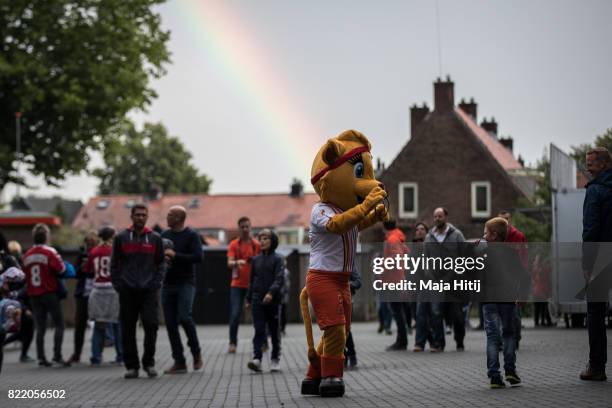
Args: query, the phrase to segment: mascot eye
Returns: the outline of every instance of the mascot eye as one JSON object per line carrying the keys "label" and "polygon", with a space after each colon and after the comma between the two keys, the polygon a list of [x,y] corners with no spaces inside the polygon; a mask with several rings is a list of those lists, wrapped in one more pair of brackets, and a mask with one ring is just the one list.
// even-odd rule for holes
{"label": "mascot eye", "polygon": [[355,177],[359,178],[363,178],[364,174],[364,164],[360,162],[358,163],[356,163],[354,167],[354,173]]}

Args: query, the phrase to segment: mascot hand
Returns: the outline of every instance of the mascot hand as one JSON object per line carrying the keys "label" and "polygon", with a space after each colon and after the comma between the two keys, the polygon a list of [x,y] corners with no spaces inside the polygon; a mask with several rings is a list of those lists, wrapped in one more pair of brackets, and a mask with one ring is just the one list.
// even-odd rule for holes
{"label": "mascot hand", "polygon": [[370,191],[370,192],[363,201],[362,205],[366,211],[366,214],[373,210],[378,204],[382,204],[383,200],[387,195],[384,189],[380,187],[376,187]]}
{"label": "mascot hand", "polygon": [[379,204],[375,207],[374,212],[375,210],[375,216],[376,220],[380,221],[385,222],[390,220],[390,216],[388,211],[385,205],[383,204]]}

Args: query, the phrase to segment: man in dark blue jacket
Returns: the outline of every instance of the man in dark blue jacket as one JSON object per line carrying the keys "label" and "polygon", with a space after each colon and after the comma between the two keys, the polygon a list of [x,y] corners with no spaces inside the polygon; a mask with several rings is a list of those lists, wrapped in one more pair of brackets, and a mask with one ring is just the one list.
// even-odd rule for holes
{"label": "man in dark blue jacket", "polygon": [[121,327],[124,355],[124,361],[127,371],[124,378],[136,378],[140,367],[136,339],[136,326],[140,315],[145,334],[144,341],[144,353],[142,359],[143,369],[149,377],[157,376],[154,359],[158,324],[159,302],[159,293],[166,268],[162,240],[159,235],[145,226],[148,218],[148,208],[143,204],[136,204],[131,209],[132,226],[118,234],[114,239],[110,269],[112,285],[119,294]]}
{"label": "man in dark blue jacket", "polygon": [[250,284],[246,296],[246,307],[252,307],[253,322],[255,330],[253,341],[253,358],[248,364],[248,368],[257,372],[261,372],[262,347],[269,333],[272,340],[272,348],[270,368],[271,372],[280,371],[279,359],[280,355],[280,305],[284,283],[284,268],[282,258],[274,252],[278,245],[278,236],[268,229],[263,229],[257,237],[261,245],[261,253],[252,259],[252,266],[250,278]]}
{"label": "man in dark blue jacket", "polygon": [[612,242],[612,159],[608,150],[602,147],[597,147],[587,153],[587,168],[593,177],[586,187],[586,193],[583,208],[583,250],[582,267],[584,276],[587,283],[587,324],[589,339],[589,362],[586,368],[580,375],[581,380],[602,381],[606,380],[605,366],[607,361],[607,342],[605,320],[608,306],[607,295],[610,284],[610,266],[606,267],[591,281],[594,267],[599,251],[608,249],[599,248],[600,244],[592,244],[597,242],[606,243]]}
{"label": "man in dark blue jacket", "polygon": [[185,208],[181,206],[174,206],[169,209],[167,216],[168,229],[162,233],[162,238],[171,240],[173,248],[165,248],[165,255],[169,262],[168,268],[165,278],[161,296],[166,325],[171,346],[174,365],[165,371],[166,374],[173,374],[186,373],[187,370],[179,328],[179,323],[183,328],[187,338],[187,342],[193,357],[193,370],[200,370],[203,364],[195,324],[192,317],[192,312],[196,289],[196,276],[197,265],[201,263],[203,254],[201,241],[199,235],[192,229],[185,226],[185,222],[187,214]]}

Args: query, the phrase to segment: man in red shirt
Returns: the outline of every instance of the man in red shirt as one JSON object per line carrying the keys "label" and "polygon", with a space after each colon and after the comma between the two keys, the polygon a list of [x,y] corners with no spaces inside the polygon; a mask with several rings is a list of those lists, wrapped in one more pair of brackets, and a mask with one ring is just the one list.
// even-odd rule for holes
{"label": "man in red shirt", "polygon": [[261,249],[258,241],[251,237],[251,223],[249,217],[241,217],[238,221],[238,225],[240,232],[240,236],[230,242],[227,253],[228,263],[228,267],[232,272],[232,276],[230,288],[230,337],[228,353],[235,353],[237,345],[237,334],[244,301],[250,281],[251,263],[251,259],[259,253]]}
{"label": "man in red shirt", "polygon": [[31,300],[36,328],[36,343],[39,366],[47,367],[53,365],[45,358],[44,340],[47,324],[47,313],[51,315],[55,327],[54,340],[54,352],[53,363],[65,367],[71,365],[62,358],[62,347],[64,327],[63,317],[58,294],[58,277],[65,272],[65,266],[61,257],[54,249],[47,245],[50,234],[49,228],[43,224],[38,224],[32,229],[34,246],[26,252],[23,258],[24,269],[26,276],[26,287],[27,293]]}
{"label": "man in red shirt", "polygon": [[[397,351],[406,350],[408,342],[407,325],[411,320],[410,305],[406,297],[405,301],[399,301],[389,302],[397,327],[397,334],[395,342],[386,348],[387,351]],[[410,252],[408,246],[405,244],[406,238],[403,232],[396,225],[396,221],[392,219],[383,223],[385,234],[384,254],[385,258],[395,258],[397,255],[402,256]],[[386,270],[383,279],[387,282],[400,283],[405,277],[405,273],[403,269]]]}

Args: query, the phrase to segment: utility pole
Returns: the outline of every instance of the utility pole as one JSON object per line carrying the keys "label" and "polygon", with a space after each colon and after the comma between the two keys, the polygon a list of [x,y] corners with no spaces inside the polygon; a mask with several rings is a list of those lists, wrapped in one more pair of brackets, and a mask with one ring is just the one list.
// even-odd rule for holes
{"label": "utility pole", "polygon": [[[16,167],[17,173],[17,177],[20,177],[21,155],[21,118],[22,112],[15,112],[16,128],[16,155],[17,163]],[[19,199],[20,195],[20,184],[18,183],[16,187],[16,195]]]}

